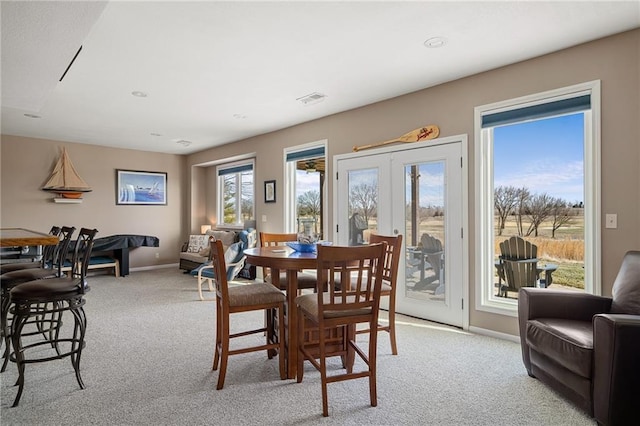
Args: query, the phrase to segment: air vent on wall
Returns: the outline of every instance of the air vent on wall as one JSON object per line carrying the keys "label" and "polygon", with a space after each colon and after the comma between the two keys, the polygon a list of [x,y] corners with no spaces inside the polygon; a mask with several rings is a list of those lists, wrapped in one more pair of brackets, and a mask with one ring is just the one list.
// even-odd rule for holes
{"label": "air vent on wall", "polygon": [[301,102],[305,105],[308,105],[318,103],[323,101],[326,97],[326,95],[317,92],[313,92],[315,93],[312,93],[296,99],[296,100]]}

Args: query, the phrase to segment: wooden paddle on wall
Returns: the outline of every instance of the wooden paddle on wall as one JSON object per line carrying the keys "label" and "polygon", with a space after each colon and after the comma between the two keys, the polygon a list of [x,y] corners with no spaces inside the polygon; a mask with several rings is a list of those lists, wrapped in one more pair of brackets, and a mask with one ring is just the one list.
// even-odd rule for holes
{"label": "wooden paddle on wall", "polygon": [[435,125],[430,125],[416,129],[403,135],[398,138],[378,143],[353,147],[353,151],[355,152],[366,149],[383,146],[389,144],[402,142],[403,143],[411,143],[425,140],[429,140],[437,138],[439,134],[439,128]]}

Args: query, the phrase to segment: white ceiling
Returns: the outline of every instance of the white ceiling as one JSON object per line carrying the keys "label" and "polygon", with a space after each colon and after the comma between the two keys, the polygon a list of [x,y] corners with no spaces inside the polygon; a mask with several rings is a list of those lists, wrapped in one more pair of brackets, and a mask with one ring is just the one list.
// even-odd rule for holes
{"label": "white ceiling", "polygon": [[[122,1],[100,2],[2,2],[2,134],[6,134],[168,153],[186,154],[298,124],[544,54],[640,26],[640,2],[539,2],[535,1],[507,2],[379,2],[238,2]],[[305,105],[296,99],[315,92],[327,95],[322,102]],[[435,36],[447,39],[442,48],[425,48],[424,41]],[[82,49],[62,82],[58,81],[82,44]],[[131,96],[134,91],[145,92],[147,97]],[[176,141],[190,141],[188,147]]]}

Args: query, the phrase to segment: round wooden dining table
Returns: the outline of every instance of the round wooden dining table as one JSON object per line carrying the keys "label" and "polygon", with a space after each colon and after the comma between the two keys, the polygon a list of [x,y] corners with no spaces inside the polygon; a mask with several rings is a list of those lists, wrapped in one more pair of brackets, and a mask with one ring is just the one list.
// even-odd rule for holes
{"label": "round wooden dining table", "polygon": [[246,249],[244,253],[247,257],[247,263],[261,267],[267,267],[271,269],[272,284],[279,288],[280,271],[286,271],[287,282],[286,289],[287,304],[285,318],[287,358],[286,360],[287,378],[296,378],[297,360],[297,309],[295,301],[298,291],[297,272],[303,269],[317,269],[317,252],[298,252],[286,246],[273,246],[271,247],[259,247]]}

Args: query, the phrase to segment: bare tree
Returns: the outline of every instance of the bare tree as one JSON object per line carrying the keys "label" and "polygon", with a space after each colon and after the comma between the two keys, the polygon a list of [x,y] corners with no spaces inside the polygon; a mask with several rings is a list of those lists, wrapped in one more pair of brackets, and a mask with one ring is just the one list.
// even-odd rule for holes
{"label": "bare tree", "polygon": [[555,238],[555,232],[561,227],[572,223],[572,209],[570,204],[566,201],[559,198],[556,198],[553,203],[551,212],[552,222],[552,238]]}
{"label": "bare tree", "polygon": [[377,189],[375,185],[363,183],[352,187],[350,191],[350,206],[353,213],[357,212],[363,216],[367,223],[369,222],[369,218],[375,214],[377,209]]}
{"label": "bare tree", "polygon": [[297,205],[298,203],[298,216],[312,216],[315,220],[320,213],[320,195],[319,191],[315,190],[310,190],[298,196]]}
{"label": "bare tree", "polygon": [[512,186],[499,186],[494,191],[494,207],[498,216],[498,225],[497,234],[502,235],[508,216],[512,213],[518,202],[518,193],[519,189]]}
{"label": "bare tree", "polygon": [[537,238],[539,231],[539,227],[551,214],[556,199],[543,192],[542,194],[537,194],[530,196],[526,205],[527,210],[530,221],[526,236],[529,236],[533,233]]}
{"label": "bare tree", "polygon": [[531,196],[529,190],[524,187],[517,189],[516,200],[516,205],[514,206],[514,210],[516,217],[516,223],[517,231],[519,236],[524,236],[523,227],[523,216],[525,215],[528,201]]}

